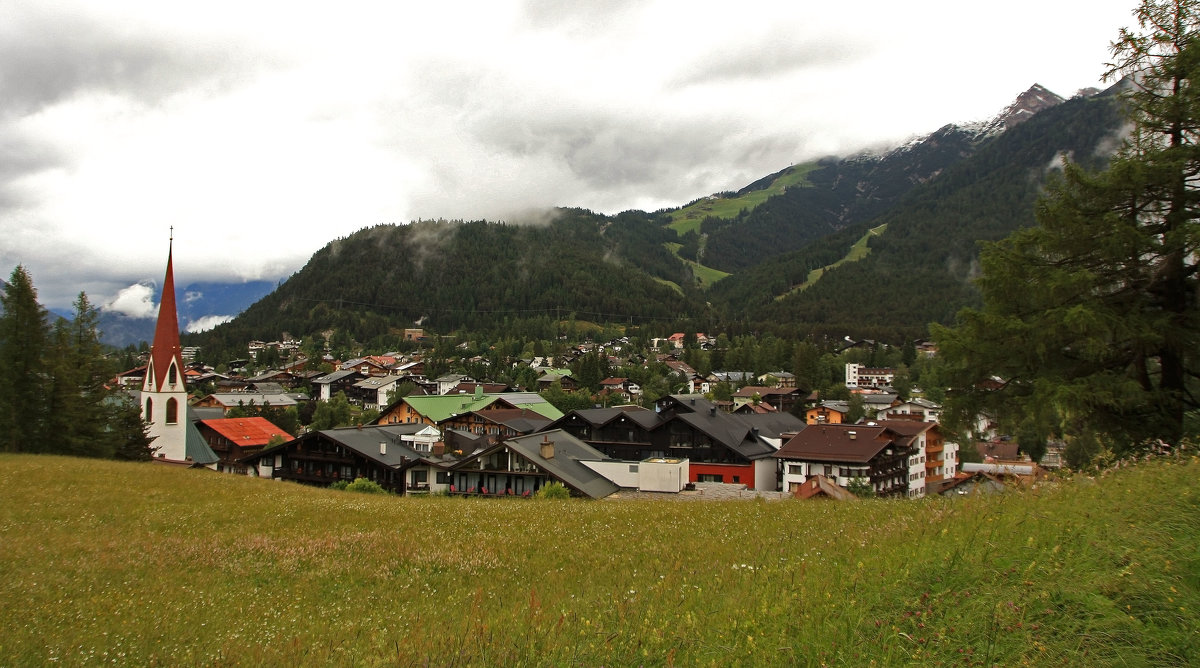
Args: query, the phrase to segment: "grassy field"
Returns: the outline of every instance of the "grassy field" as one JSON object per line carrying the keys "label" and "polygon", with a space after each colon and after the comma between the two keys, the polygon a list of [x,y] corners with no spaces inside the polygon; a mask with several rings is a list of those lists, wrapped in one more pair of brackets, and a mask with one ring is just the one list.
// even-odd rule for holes
{"label": "grassy field", "polygon": [[804,290],[817,282],[827,270],[840,266],[848,262],[856,262],[868,256],[870,251],[868,244],[870,239],[883,233],[888,225],[884,224],[871,229],[867,233],[853,244],[846,256],[831,265],[811,270],[803,283],[780,295],[776,296],[775,300],[779,301],[794,293]]}
{"label": "grassy field", "polygon": [[[680,260],[690,266],[696,279],[698,280],[700,287],[707,287],[716,282],[731,275],[729,273],[702,265],[691,260],[688,260],[680,257]],[[663,245],[678,258],[678,251],[682,246],[682,244],[676,243],[667,243]]]}
{"label": "grassy field", "polygon": [[750,192],[740,196],[727,198],[705,198],[671,213],[672,222],[670,226],[681,236],[692,230],[698,230],[702,219],[711,216],[724,219],[734,218],[742,209],[753,209],[770,197],[781,193],[788,187],[796,185],[807,185],[807,175],[819,166],[815,163],[792,166],[782,174],[767,188]]}
{"label": "grassy field", "polygon": [[0,665],[298,665],[409,666],[439,665],[716,665],[1002,665],[1175,666],[1200,664],[1200,462],[1194,458],[1145,464],[1091,478],[1080,476],[1027,492],[918,501],[796,502],[561,501],[378,497],[152,465],[0,455]]}

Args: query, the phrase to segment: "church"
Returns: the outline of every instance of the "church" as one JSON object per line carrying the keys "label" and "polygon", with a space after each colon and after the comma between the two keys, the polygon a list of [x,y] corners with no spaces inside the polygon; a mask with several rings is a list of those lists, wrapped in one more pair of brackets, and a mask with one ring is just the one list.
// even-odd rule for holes
{"label": "church", "polygon": [[179,332],[172,264],[173,234],[169,246],[165,278],[163,282],[154,337],[140,397],[143,421],[148,425],[155,462],[192,466],[210,466],[219,459],[205,441],[190,416]]}

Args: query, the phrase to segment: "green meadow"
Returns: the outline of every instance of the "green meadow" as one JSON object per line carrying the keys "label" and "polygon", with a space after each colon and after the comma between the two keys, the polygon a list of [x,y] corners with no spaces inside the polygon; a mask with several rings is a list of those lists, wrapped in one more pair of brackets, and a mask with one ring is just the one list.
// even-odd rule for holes
{"label": "green meadow", "polygon": [[699,226],[703,219],[709,216],[724,219],[732,219],[743,209],[752,210],[772,196],[781,194],[790,186],[809,186],[807,175],[819,167],[817,162],[791,166],[783,171],[768,187],[729,197],[719,197],[703,198],[671,213],[671,227],[681,236],[692,230],[699,232]]}
{"label": "green meadow", "polygon": [[371,496],[193,470],[47,456],[2,455],[0,467],[0,666],[86,665],[488,666],[977,665],[1179,666],[1200,664],[1200,461],[1195,456],[1146,463],[1093,476],[1078,475],[1003,494],[917,500],[702,502],[663,500],[562,501]]}

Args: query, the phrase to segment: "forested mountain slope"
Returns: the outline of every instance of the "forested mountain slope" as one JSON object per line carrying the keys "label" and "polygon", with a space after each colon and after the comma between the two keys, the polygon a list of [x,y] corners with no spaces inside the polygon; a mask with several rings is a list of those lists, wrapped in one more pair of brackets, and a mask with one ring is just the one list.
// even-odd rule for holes
{"label": "forested mountain slope", "polygon": [[[1035,203],[1042,187],[1064,156],[1093,167],[1101,166],[1116,145],[1122,123],[1115,96],[1111,90],[1103,95],[1073,99],[1043,112],[980,145],[975,155],[947,167],[938,177],[913,188],[882,214],[861,220],[799,251],[774,257],[717,284],[711,290],[710,301],[726,305],[728,318],[790,323],[805,330],[840,333],[871,328],[920,336],[930,321],[948,322],[959,308],[974,301],[975,293],[970,281],[975,271],[980,241],[999,240],[1021,226],[1033,224]],[[775,300],[803,282],[811,269],[835,263],[866,230],[886,223],[885,233],[870,240],[871,253],[864,259],[829,270],[814,286]]]}
{"label": "forested mountain slope", "polygon": [[339,329],[361,342],[397,333],[416,322],[443,333],[458,328],[487,329],[513,321],[575,317],[582,319],[640,324],[653,320],[669,321],[702,307],[687,267],[662,246],[676,234],[647,213],[633,212],[609,218],[581,210],[559,210],[554,221],[540,226],[478,222],[421,221],[407,225],[380,225],[332,242],[313,255],[306,266],[231,322],[192,339],[201,345],[233,348],[253,338],[276,337],[283,330],[299,336]]}

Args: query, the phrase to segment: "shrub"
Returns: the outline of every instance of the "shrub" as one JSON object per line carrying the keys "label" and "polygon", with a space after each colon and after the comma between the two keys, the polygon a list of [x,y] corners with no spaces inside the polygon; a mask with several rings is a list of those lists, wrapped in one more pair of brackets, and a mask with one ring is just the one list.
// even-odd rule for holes
{"label": "shrub", "polygon": [[330,489],[337,490],[346,490],[350,482],[343,480],[338,480],[330,485]]}
{"label": "shrub", "polygon": [[552,482],[541,487],[537,492],[535,496],[540,499],[566,499],[570,498],[569,490],[562,484],[558,482]]}
{"label": "shrub", "polygon": [[365,478],[359,477],[345,487],[346,491],[376,494],[383,494],[387,493],[385,489],[375,482]]}

